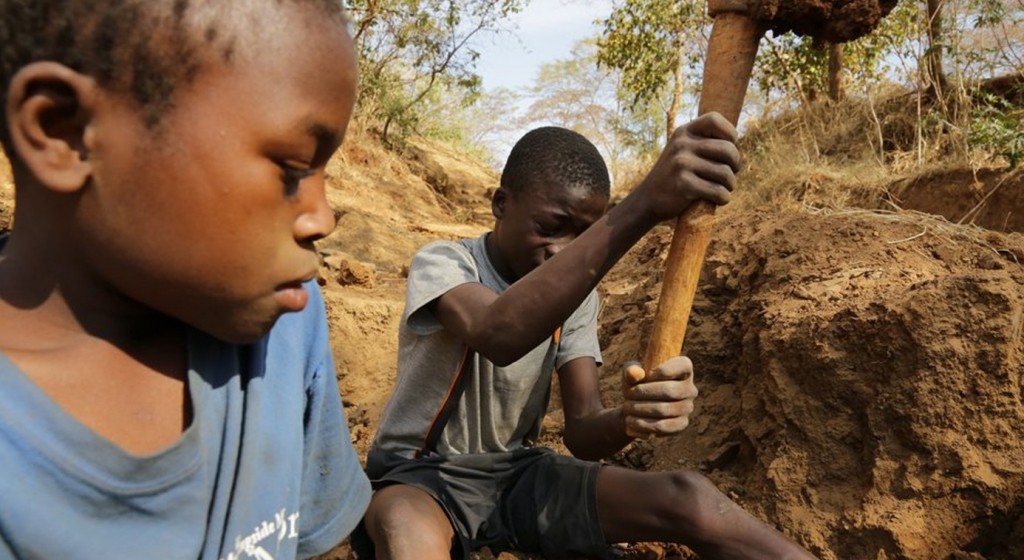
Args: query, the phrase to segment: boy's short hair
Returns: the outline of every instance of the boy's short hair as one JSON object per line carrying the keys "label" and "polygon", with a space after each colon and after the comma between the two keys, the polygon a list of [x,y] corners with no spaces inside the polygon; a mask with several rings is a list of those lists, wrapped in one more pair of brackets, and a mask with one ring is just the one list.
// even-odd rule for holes
{"label": "boy's short hair", "polygon": [[[138,106],[148,126],[154,127],[171,103],[171,96],[177,88],[190,82],[202,67],[209,53],[218,52],[223,61],[231,61],[236,40],[223,29],[224,14],[231,10],[231,3],[199,2],[192,0],[0,0],[0,75],[4,83],[0,99],[6,107],[8,87],[13,76],[20,68],[37,61],[54,61],[94,78],[100,86],[127,94]],[[326,12],[343,17],[341,0],[275,0],[278,4],[286,2],[311,4]],[[5,112],[0,109],[0,139],[8,155],[12,156]]]}
{"label": "boy's short hair", "polygon": [[501,175],[500,186],[514,195],[529,188],[547,183],[554,183],[568,189],[583,189],[589,193],[607,197],[610,193],[610,181],[606,164],[595,146],[581,134],[565,128],[549,126],[535,129],[525,134],[513,147]]}

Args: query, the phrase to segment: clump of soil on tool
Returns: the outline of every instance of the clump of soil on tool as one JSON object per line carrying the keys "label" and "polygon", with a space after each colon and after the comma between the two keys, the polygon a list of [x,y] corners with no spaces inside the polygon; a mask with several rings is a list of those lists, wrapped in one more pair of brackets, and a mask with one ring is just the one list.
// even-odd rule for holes
{"label": "clump of soil on tool", "polygon": [[836,43],[846,42],[865,35],[875,28],[881,19],[895,7],[898,0],[756,0],[749,3],[751,13],[756,19],[766,22],[772,30],[778,33],[792,31],[801,36],[809,36],[821,41]]}

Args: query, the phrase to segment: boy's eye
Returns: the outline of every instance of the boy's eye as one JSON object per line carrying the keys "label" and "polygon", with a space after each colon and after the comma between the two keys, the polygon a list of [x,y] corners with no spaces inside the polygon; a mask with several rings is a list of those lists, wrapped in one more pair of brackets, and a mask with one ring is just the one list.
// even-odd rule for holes
{"label": "boy's eye", "polygon": [[285,188],[285,192],[286,196],[292,196],[298,191],[299,183],[304,179],[314,174],[315,171],[311,168],[307,169],[301,169],[285,164],[279,164],[281,171],[281,180]]}
{"label": "boy's eye", "polygon": [[535,230],[537,234],[543,237],[552,237],[556,236],[559,232],[560,228],[557,226],[552,226],[539,223],[535,223]]}

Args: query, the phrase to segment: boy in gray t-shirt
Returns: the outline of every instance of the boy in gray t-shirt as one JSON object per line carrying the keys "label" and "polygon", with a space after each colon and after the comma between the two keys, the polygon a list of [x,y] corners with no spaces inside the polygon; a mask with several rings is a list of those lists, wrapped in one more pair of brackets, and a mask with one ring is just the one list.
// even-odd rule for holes
{"label": "boy in gray t-shirt", "polygon": [[[624,405],[605,409],[600,398],[597,367],[602,362],[596,334],[597,282],[636,241],[658,222],[675,217],[698,198],[721,204],[727,201],[739,163],[735,130],[722,116],[712,113],[679,128],[653,169],[634,192],[608,213],[609,181],[605,164],[594,146],[579,134],[551,126],[526,134],[512,150],[492,202],[495,229],[477,239],[429,244],[416,255],[410,268],[406,305],[400,328],[398,380],[366,464],[377,490],[365,518],[365,532],[357,533],[353,543],[361,559],[375,549],[378,558],[463,558],[477,548],[542,552],[546,557],[607,556],[607,543],[639,540],[680,541],[710,558],[813,558],[810,554],[773,529],[744,512],[701,475],[691,471],[646,473],[594,463],[629,444],[633,434],[665,436],[686,428],[696,394],[690,361],[680,356],[658,366],[639,383],[624,383]],[[557,369],[566,422],[563,440],[576,459],[530,445],[547,406],[551,371]]]}

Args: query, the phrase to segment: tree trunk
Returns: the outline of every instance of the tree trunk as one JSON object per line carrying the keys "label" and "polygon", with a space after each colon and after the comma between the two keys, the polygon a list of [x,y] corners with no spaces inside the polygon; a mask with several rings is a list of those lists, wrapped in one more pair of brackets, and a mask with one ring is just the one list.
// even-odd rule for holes
{"label": "tree trunk", "polygon": [[677,44],[678,62],[676,66],[673,78],[673,83],[670,104],[668,108],[665,112],[666,122],[666,143],[671,139],[676,127],[676,123],[679,109],[682,103],[684,85],[683,80],[683,50],[684,38],[681,31],[677,36]]}
{"label": "tree trunk", "polygon": [[844,77],[844,66],[843,49],[841,44],[831,43],[828,46],[829,51],[828,68],[828,94],[830,99],[835,102],[841,101],[845,96],[845,92],[843,83]]}
{"label": "tree trunk", "polygon": [[943,7],[945,0],[927,0],[928,29],[928,48],[925,55],[926,63],[926,77],[929,86],[940,93],[945,90],[946,82],[943,59],[945,38],[943,16]]}

